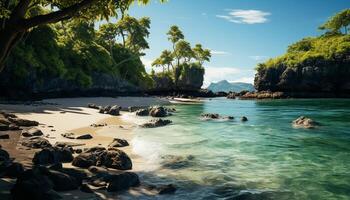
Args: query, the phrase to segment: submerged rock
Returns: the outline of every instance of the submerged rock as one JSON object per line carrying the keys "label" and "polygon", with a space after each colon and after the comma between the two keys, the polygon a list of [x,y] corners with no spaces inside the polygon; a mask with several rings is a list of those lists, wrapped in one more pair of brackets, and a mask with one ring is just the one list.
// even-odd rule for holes
{"label": "submerged rock", "polygon": [[158,194],[162,195],[165,194],[171,194],[175,193],[177,189],[175,185],[171,184],[167,184],[169,185],[164,185],[160,186],[157,188],[158,192]]}
{"label": "submerged rock", "polygon": [[153,128],[165,126],[173,122],[170,120],[156,119],[154,119],[142,125],[141,126],[141,127],[146,128]]}
{"label": "submerged rock", "polygon": [[161,163],[164,168],[175,169],[179,169],[189,167],[196,163],[194,162],[195,157],[191,155],[187,156],[180,156],[166,155],[168,156],[163,156],[164,161]]}
{"label": "submerged rock", "polygon": [[220,115],[215,113],[216,114],[212,113],[205,113],[207,114],[202,114],[201,117],[207,119],[219,119],[220,117]]}
{"label": "submerged rock", "polygon": [[315,128],[315,127],[320,125],[319,123],[311,119],[304,116],[300,116],[300,117],[293,121],[293,126],[298,127],[306,128],[308,129]]}
{"label": "submerged rock", "polygon": [[248,118],[244,116],[242,118],[241,116],[241,121],[244,122],[248,121]]}
{"label": "submerged rock", "polygon": [[108,184],[109,182],[107,189],[108,192],[116,192],[129,189],[131,187],[136,187],[140,185],[140,181],[138,175],[134,173],[130,172],[126,172],[121,174],[116,175],[112,175],[107,179],[109,179]]}

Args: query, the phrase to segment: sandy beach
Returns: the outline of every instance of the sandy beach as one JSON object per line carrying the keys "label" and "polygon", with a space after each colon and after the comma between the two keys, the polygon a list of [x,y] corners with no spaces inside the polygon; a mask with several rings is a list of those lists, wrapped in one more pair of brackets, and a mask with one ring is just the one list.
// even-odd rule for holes
{"label": "sandy beach", "polygon": [[[133,97],[103,98],[83,98],[49,99],[38,102],[33,102],[29,104],[0,104],[0,110],[12,113],[23,119],[38,121],[40,123],[38,127],[43,133],[45,138],[53,145],[57,142],[72,142],[78,144],[77,148],[87,148],[97,146],[107,147],[112,142],[114,138],[126,139],[130,144],[133,137],[133,129],[137,127],[137,124],[133,123],[129,116],[128,121],[122,118],[126,115],[131,115],[128,111],[121,111],[121,116],[114,116],[99,113],[98,110],[86,107],[88,103],[92,103],[103,106],[110,105],[119,105],[124,110],[131,106],[138,107],[146,107],[154,105],[165,105],[170,103],[168,100],[154,97]],[[10,140],[1,140],[0,143],[3,149],[9,152],[10,156],[20,162],[27,166],[31,165],[33,155],[36,150],[29,150],[17,144],[20,137],[20,130],[11,135]],[[132,159],[133,168],[129,171],[137,172],[142,170],[144,163],[141,157],[133,153],[132,145],[120,148]],[[63,199],[70,199],[74,198],[93,199],[95,197],[79,191],[62,193]],[[69,139],[62,136],[63,133],[74,133],[75,135],[90,134],[94,138],[86,140]],[[102,192],[99,196],[103,199],[109,199],[110,195],[115,199],[112,194],[108,194]],[[104,126],[96,127],[90,125],[95,124],[104,124]],[[67,167],[72,167],[70,163],[63,166]],[[1,186],[5,187],[4,180],[2,180]]]}

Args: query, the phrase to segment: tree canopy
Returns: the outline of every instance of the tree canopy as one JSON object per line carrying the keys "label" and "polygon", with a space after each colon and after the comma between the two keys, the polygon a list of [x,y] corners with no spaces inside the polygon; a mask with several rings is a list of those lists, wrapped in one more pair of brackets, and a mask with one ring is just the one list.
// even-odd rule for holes
{"label": "tree canopy", "polygon": [[344,31],[345,34],[347,34],[349,29],[350,21],[350,9],[345,9],[347,10],[344,10],[331,17],[328,21],[321,26],[319,28],[322,30],[326,30],[330,32],[335,33]]}

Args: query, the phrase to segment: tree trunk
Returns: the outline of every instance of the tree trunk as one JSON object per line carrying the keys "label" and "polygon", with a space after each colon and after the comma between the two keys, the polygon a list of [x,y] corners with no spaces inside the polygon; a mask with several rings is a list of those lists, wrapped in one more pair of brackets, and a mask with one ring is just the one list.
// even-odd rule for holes
{"label": "tree trunk", "polygon": [[0,38],[0,72],[2,72],[5,67],[5,62],[10,53],[13,48],[22,37],[24,34],[24,32],[18,32],[10,30],[1,30],[0,33],[1,37]]}

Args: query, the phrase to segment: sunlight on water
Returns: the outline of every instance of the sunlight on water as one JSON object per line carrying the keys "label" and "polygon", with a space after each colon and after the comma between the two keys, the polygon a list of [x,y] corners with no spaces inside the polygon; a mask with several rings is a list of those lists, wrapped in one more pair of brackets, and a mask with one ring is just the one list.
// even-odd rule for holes
{"label": "sunlight on water", "polygon": [[[230,199],[350,199],[350,109],[350,100],[285,100],[263,101],[248,101],[217,99],[198,105],[178,105],[174,116],[169,117],[174,123],[170,126],[153,129],[137,129],[135,138],[132,142],[134,146],[134,151],[156,166],[153,173],[147,173],[142,177],[144,181],[152,183],[175,183],[181,189],[173,196],[168,196],[164,199],[211,199],[215,198]],[[290,122],[301,115],[305,115],[314,119],[322,124],[319,128],[310,130],[293,128]],[[231,115],[236,118],[232,121],[202,121],[199,116],[203,113],[218,113],[222,115]],[[245,123],[239,121],[241,116],[247,116],[249,121]]]}

